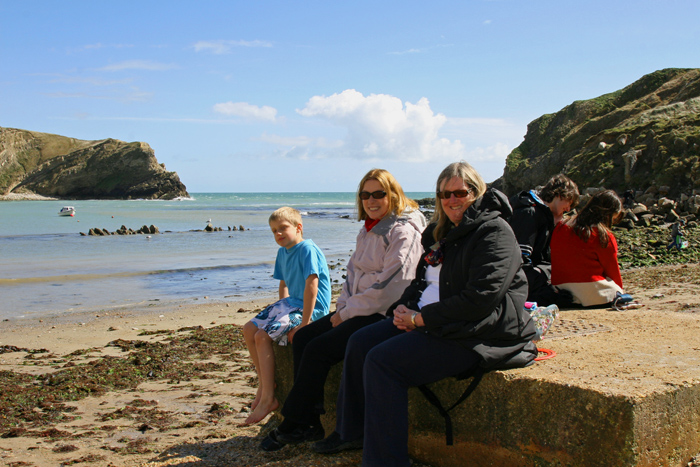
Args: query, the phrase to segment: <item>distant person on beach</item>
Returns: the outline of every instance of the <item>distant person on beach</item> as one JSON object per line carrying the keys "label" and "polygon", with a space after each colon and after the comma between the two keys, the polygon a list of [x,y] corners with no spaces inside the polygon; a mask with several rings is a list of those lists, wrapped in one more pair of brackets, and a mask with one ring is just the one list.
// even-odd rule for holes
{"label": "distant person on beach", "polygon": [[623,294],[623,285],[617,256],[618,246],[615,237],[611,231],[612,225],[620,219],[622,211],[622,201],[613,190],[605,190],[594,195],[575,217],[556,226],[552,237],[551,246],[552,272],[552,284],[573,294],[574,303],[588,307],[606,305],[614,301],[617,293]]}
{"label": "distant person on beach", "polygon": [[579,194],[577,185],[562,173],[552,177],[539,192],[532,190],[520,192],[509,199],[513,212],[509,221],[520,246],[524,270],[528,280],[528,301],[544,306],[555,304],[559,306],[570,306],[572,298],[569,292],[557,290],[551,283],[551,269],[550,246],[551,237],[555,227],[561,220],[564,214],[578,204]]}
{"label": "distant person on beach", "polygon": [[680,250],[688,247],[688,242],[684,238],[683,225],[685,224],[685,220],[681,219],[671,225],[671,241],[667,248],[669,250],[673,248]]}
{"label": "distant person on beach", "polygon": [[254,401],[251,406],[252,411],[244,423],[247,425],[257,423],[280,405],[274,396],[274,382],[275,366],[273,348],[273,342],[283,345],[293,341],[293,337],[297,331],[310,323],[328,314],[331,300],[331,289],[328,266],[324,254],[312,240],[304,240],[302,219],[299,211],[290,207],[282,207],[273,212],[269,218],[269,225],[279,247],[275,263],[273,277],[279,280],[279,300],[266,308],[243,326],[244,337],[258,376],[259,384]]}
{"label": "distant person on beach", "polygon": [[284,445],[322,439],[325,435],[319,416],[324,413],[324,385],[331,367],[343,359],[347,342],[351,335],[359,329],[382,320],[387,309],[400,295],[414,277],[416,266],[423,252],[420,238],[426,222],[416,203],[406,197],[400,185],[388,171],[381,169],[372,169],[360,180],[356,200],[358,220],[365,222],[357,236],[355,249],[347,266],[347,277],[337,301],[335,312],[301,329],[296,335],[293,343],[295,382],[282,409],[283,422],[262,441],[260,448],[269,452],[281,449]]}
{"label": "distant person on beach", "polygon": [[427,384],[477,368],[496,369],[526,366],[536,358],[535,327],[529,314],[524,308],[527,292],[527,282],[521,267],[520,252],[515,236],[506,220],[512,213],[507,197],[497,189],[488,189],[480,175],[467,162],[457,162],[444,169],[437,180],[434,220],[423,233],[422,241],[425,252],[417,267],[416,277],[386,313],[390,317],[359,330],[352,335],[347,345],[337,407],[336,429],[330,436],[312,446],[317,453],[332,454],[343,450],[363,448],[363,466],[409,466],[408,445],[408,388]]}

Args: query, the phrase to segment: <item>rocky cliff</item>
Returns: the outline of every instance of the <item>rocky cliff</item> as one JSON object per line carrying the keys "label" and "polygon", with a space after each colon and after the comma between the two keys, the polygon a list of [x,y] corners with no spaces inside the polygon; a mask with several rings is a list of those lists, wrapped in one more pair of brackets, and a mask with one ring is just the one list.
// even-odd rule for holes
{"label": "rocky cliff", "polygon": [[555,173],[565,173],[581,187],[603,186],[622,192],[629,189],[640,191],[655,187],[668,187],[669,196],[678,196],[700,188],[700,69],[664,69],[647,75],[623,89],[588,100],[575,102],[556,113],[542,116],[529,124],[523,143],[507,157],[503,177],[495,182],[495,186],[510,194],[544,184]]}
{"label": "rocky cliff", "polygon": [[45,196],[72,199],[170,199],[180,196],[188,196],[186,188],[175,172],[169,172],[156,159],[153,151],[148,144],[140,142],[128,143],[112,139],[96,141],[87,141],[51,134],[0,127],[0,196],[12,193],[34,193]]}

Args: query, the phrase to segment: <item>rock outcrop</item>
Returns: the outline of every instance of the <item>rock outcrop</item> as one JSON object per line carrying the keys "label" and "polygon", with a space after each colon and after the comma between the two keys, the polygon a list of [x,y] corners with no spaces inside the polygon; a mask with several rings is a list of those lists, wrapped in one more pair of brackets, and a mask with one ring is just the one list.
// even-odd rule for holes
{"label": "rock outcrop", "polygon": [[493,184],[508,194],[542,185],[554,174],[563,173],[571,178],[581,187],[605,186],[621,193],[626,190],[646,191],[650,187],[669,187],[669,195],[675,197],[690,193],[700,188],[700,69],[664,69],[647,75],[621,90],[592,99],[574,102],[557,113],[544,115],[529,124],[523,143],[507,157],[504,175]]}
{"label": "rock outcrop", "polygon": [[110,232],[108,229],[95,227],[90,229],[87,234],[80,231],[80,236],[104,236],[117,235],[156,234],[160,234],[160,230],[154,225],[148,226],[144,225],[139,230],[135,230],[128,228],[124,224],[120,228],[113,232]]}
{"label": "rock outcrop", "polygon": [[184,185],[175,172],[168,172],[163,165],[158,163],[151,147],[143,142],[128,143],[112,139],[96,141],[85,141],[58,135],[8,128],[0,128],[0,196],[15,193],[35,193],[43,196],[70,199],[169,199],[189,196]]}

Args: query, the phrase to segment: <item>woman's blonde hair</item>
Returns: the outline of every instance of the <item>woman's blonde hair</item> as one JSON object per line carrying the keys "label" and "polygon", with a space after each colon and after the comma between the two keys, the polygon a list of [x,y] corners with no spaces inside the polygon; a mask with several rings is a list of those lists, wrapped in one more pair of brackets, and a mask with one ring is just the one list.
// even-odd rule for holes
{"label": "woman's blonde hair", "polygon": [[359,197],[359,193],[363,190],[364,183],[372,179],[380,183],[389,200],[389,207],[387,213],[393,213],[400,216],[406,209],[418,210],[418,206],[416,202],[406,197],[402,188],[391,173],[386,170],[374,168],[370,170],[362,179],[358,186],[356,198],[356,207],[358,214],[358,220],[361,221],[365,220],[369,217],[364,208],[362,201]]}
{"label": "woman's blonde hair", "polygon": [[436,189],[435,208],[432,221],[437,224],[433,232],[434,239],[438,241],[445,237],[447,233],[452,227],[451,222],[444,210],[436,193],[442,190],[442,185],[454,177],[460,178],[466,186],[473,190],[473,194],[475,199],[482,197],[486,190],[486,184],[478,172],[468,163],[463,161],[450,164],[442,171],[437,180]]}

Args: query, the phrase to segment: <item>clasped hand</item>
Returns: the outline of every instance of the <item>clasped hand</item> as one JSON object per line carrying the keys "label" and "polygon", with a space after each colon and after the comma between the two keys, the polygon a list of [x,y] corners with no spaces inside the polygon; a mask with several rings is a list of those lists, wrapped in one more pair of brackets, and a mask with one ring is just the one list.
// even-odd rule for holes
{"label": "clasped hand", "polygon": [[413,325],[412,320],[412,316],[415,311],[408,308],[404,305],[398,305],[393,312],[393,323],[397,328],[406,331],[410,331],[417,327]]}

